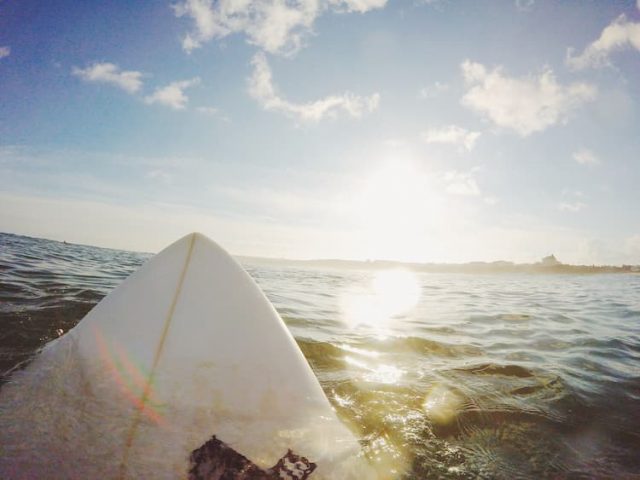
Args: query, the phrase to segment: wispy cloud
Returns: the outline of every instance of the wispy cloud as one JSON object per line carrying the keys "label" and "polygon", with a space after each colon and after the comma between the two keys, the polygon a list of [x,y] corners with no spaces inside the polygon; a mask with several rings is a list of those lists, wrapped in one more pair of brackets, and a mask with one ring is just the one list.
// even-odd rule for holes
{"label": "wispy cloud", "polygon": [[566,63],[570,67],[577,70],[592,67],[601,67],[609,64],[609,57],[613,52],[620,51],[631,48],[640,51],[640,22],[630,22],[624,14],[616,18],[613,22],[603,29],[599,38],[586,47],[582,53],[578,55],[573,55],[574,49],[570,47],[567,51]]}
{"label": "wispy cloud", "polygon": [[146,177],[152,180],[160,182],[164,184],[171,184],[173,181],[173,176],[169,173],[163,170],[159,169],[155,169],[150,171],[146,174]]}
{"label": "wispy cloud", "polygon": [[378,108],[380,95],[376,93],[370,96],[361,96],[348,92],[338,95],[330,95],[315,101],[303,103],[294,103],[280,96],[273,82],[272,73],[264,54],[258,53],[252,58],[253,72],[248,81],[250,95],[259,102],[264,109],[279,112],[302,121],[318,121],[326,117],[335,117],[340,111],[357,118]]}
{"label": "wispy cloud", "polygon": [[210,116],[216,115],[219,113],[219,109],[218,109],[214,107],[204,106],[200,106],[196,108],[197,113],[198,112],[207,115],[212,115]]}
{"label": "wispy cloud", "polygon": [[[506,214],[506,219],[485,223],[479,209],[488,212],[497,199],[485,195],[475,169],[445,173],[430,170],[417,161],[412,168],[402,169],[396,157],[367,180],[360,167],[349,172],[326,172],[320,181],[315,173],[293,171],[294,179],[274,184],[265,180],[283,176],[269,167],[252,180],[242,170],[232,173],[209,158],[170,157],[166,158],[145,158],[82,152],[60,151],[54,154],[21,147],[0,147],[0,169],[7,169],[1,160],[16,157],[6,182],[8,189],[0,193],[0,222],[9,231],[70,241],[155,252],[180,236],[194,230],[204,231],[234,253],[294,258],[388,258],[412,261],[459,261],[508,259],[528,262],[548,254],[550,244],[557,256],[568,263],[584,262],[637,263],[640,253],[637,229],[626,232],[616,243],[629,237],[627,253],[602,260],[611,249],[586,257],[579,246],[586,232],[547,223],[546,219],[520,214]],[[569,204],[586,201],[578,192],[566,190],[559,200]],[[110,165],[108,171],[120,171],[117,177],[91,172],[89,165]],[[87,218],[86,228],[77,229],[78,218]],[[34,162],[38,162],[35,171],[41,178],[35,181],[32,175]],[[131,220],[123,230],[122,218]]]}
{"label": "wispy cloud", "polygon": [[585,148],[583,148],[573,153],[572,158],[578,163],[582,165],[589,166],[593,166],[598,165],[601,163],[599,158],[591,151]]}
{"label": "wispy cloud", "polygon": [[480,132],[466,130],[466,129],[456,125],[450,125],[442,127],[429,129],[422,134],[423,139],[428,143],[439,143],[455,145],[468,151],[472,150],[481,134]]}
{"label": "wispy cloud", "polygon": [[579,212],[588,206],[584,201],[585,196],[583,192],[579,190],[573,190],[568,188],[564,188],[562,192],[563,200],[557,204],[558,210],[566,212],[575,213]]}
{"label": "wispy cloud", "polygon": [[444,174],[444,179],[447,185],[446,188],[446,192],[454,195],[475,196],[480,195],[481,191],[475,178],[476,169],[473,169],[468,172],[460,172],[455,170],[449,171]]}
{"label": "wispy cloud", "polygon": [[290,1],[274,0],[185,0],[174,5],[175,16],[189,18],[193,23],[191,31],[184,36],[182,43],[184,49],[189,52],[202,46],[202,44],[215,38],[222,38],[235,33],[243,33],[247,36],[248,42],[270,53],[289,54],[294,53],[302,47],[306,38],[311,34],[314,22],[327,8],[343,12],[356,12],[363,13],[372,9],[381,8],[385,5],[387,0],[296,0]]}
{"label": "wispy cloud", "polygon": [[558,205],[558,209],[562,211],[570,212],[575,213],[579,212],[587,206],[585,203],[578,201],[574,201],[576,202],[560,202]]}
{"label": "wispy cloud", "polygon": [[337,9],[337,11],[342,11],[362,13],[375,9],[383,8],[386,4],[388,0],[329,0],[329,4]]}
{"label": "wispy cloud", "polygon": [[122,70],[116,65],[112,63],[95,63],[83,69],[74,67],[71,72],[85,81],[110,84],[122,89],[131,94],[135,93],[141,89],[143,83],[142,78],[143,74],[138,71],[126,71]]}
{"label": "wispy cloud", "polygon": [[419,98],[423,99],[427,99],[434,98],[449,90],[449,85],[437,81],[432,84],[424,87],[419,91]]}
{"label": "wispy cloud", "polygon": [[222,27],[221,22],[217,20],[213,10],[213,0],[188,0],[173,5],[174,12],[177,17],[189,17],[193,22],[194,31],[185,35],[182,42],[183,48],[188,52],[200,47],[203,42],[211,39],[215,36],[224,36],[230,33],[231,29]]}
{"label": "wispy cloud", "polygon": [[176,5],[174,9],[177,16],[190,18],[193,22],[193,28],[183,39],[183,47],[188,53],[214,38],[222,38],[230,34],[242,32],[246,34],[249,42],[271,53],[284,53],[297,51],[302,45],[304,37],[309,34],[314,21],[320,12],[319,2],[312,0],[305,0],[287,3],[282,1],[236,0],[187,0]]}
{"label": "wispy cloud", "polygon": [[195,111],[203,115],[210,117],[214,117],[227,123],[231,123],[231,118],[218,108],[210,106],[199,106],[195,108]]}
{"label": "wispy cloud", "polygon": [[479,63],[467,60],[460,64],[468,89],[462,100],[463,105],[487,117],[497,126],[515,131],[522,136],[526,136],[567,120],[569,113],[580,105],[595,98],[598,90],[592,85],[583,83],[573,83],[566,86],[558,84],[551,69],[545,69],[539,76],[531,75],[524,77],[509,77],[501,66],[491,70]]}
{"label": "wispy cloud", "polygon": [[8,46],[3,46],[1,47],[0,48],[0,59],[7,57],[11,54],[11,48]]}
{"label": "wispy cloud", "polygon": [[200,77],[196,77],[192,79],[173,82],[163,87],[158,88],[150,95],[145,97],[144,101],[148,104],[158,104],[178,110],[185,108],[188,102],[188,97],[184,92],[185,89],[192,87],[200,83]]}

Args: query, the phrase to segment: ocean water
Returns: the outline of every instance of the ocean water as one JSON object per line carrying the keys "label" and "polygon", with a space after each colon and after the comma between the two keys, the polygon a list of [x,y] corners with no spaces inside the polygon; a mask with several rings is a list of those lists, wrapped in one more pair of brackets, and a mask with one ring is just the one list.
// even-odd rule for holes
{"label": "ocean water", "polygon": [[[243,265],[265,292],[291,330],[341,418],[357,432],[371,461],[397,473],[396,478],[491,479],[541,479],[640,478],[640,275],[500,275],[428,274],[399,270],[386,271],[323,269],[247,261]],[[73,327],[97,302],[150,256],[143,254],[62,243],[0,233],[0,381],[25,364],[42,345]]]}

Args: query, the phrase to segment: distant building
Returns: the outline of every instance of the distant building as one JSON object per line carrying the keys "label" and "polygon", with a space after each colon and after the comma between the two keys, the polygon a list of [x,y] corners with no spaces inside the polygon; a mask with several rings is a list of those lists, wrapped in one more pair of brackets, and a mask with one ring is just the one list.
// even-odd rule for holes
{"label": "distant building", "polygon": [[538,263],[544,266],[556,266],[561,265],[561,262],[557,260],[555,256],[552,254],[550,255],[545,257]]}

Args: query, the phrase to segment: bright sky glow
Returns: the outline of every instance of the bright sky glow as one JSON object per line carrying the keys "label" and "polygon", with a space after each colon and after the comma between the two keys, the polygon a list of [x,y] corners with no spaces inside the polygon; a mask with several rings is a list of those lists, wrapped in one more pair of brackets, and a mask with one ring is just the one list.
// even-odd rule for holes
{"label": "bright sky glow", "polygon": [[502,259],[529,263],[551,253],[567,263],[640,263],[640,9],[636,0],[616,2],[559,2],[548,0],[453,1],[321,0],[188,0],[149,2],[45,2],[9,0],[0,6],[0,230],[117,248],[156,251],[190,230],[203,231],[235,254],[295,258],[392,259],[406,261],[458,262]]}

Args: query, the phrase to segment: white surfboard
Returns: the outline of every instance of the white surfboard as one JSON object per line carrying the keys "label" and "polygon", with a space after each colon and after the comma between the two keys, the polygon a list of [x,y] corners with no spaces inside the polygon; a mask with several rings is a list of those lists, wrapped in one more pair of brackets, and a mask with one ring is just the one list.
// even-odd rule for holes
{"label": "white surfboard", "polygon": [[375,478],[354,435],[340,422],[316,378],[283,321],[252,279],[225,251],[203,235],[195,233],[180,239],[147,262],[95,307],[73,330],[45,346],[33,362],[0,390],[0,479],[44,478],[51,479],[188,479],[191,454],[214,436],[261,468],[272,467],[289,449],[317,464],[309,480]]}

